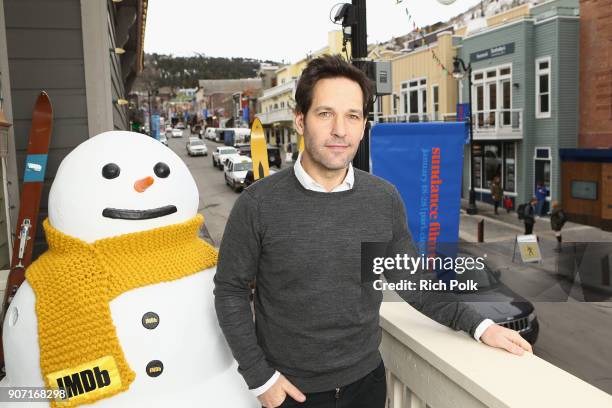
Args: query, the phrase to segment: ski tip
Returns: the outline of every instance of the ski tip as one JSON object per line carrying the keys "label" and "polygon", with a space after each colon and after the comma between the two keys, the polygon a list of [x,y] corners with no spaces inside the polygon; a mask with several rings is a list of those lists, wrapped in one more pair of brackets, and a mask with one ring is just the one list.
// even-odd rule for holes
{"label": "ski tip", "polygon": [[35,105],[35,110],[52,113],[52,105],[49,96],[46,91],[42,90],[38,96]]}

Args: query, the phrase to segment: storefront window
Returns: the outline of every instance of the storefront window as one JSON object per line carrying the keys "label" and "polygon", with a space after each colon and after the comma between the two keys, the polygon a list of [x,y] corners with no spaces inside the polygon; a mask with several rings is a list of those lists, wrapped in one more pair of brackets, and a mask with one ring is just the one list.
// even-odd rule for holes
{"label": "storefront window", "polygon": [[484,178],[485,182],[482,188],[490,188],[491,183],[494,177],[498,176],[501,178],[502,159],[500,146],[496,144],[484,145]]}

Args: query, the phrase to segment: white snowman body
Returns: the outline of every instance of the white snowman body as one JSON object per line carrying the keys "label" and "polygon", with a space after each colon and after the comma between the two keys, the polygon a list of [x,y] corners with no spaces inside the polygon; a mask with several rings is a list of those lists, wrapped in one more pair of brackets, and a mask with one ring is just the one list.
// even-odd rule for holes
{"label": "white snowman body", "polygon": [[[237,371],[237,365],[220,330],[214,309],[213,280],[215,271],[213,267],[178,280],[150,285],[125,292],[110,302],[111,314],[118,338],[128,364],[137,375],[128,390],[85,406],[125,408],[139,406],[156,407],[208,407],[225,406],[239,408],[260,406]],[[179,157],[156,140],[139,134],[115,131],[98,135],[79,146],[65,158],[59,168],[49,196],[49,223],[63,233],[90,243],[96,240],[183,222],[196,216],[199,198],[195,181]],[[35,293],[27,281],[21,286],[9,307],[4,324],[3,341],[7,374],[0,386],[13,387],[44,387],[40,363]],[[117,210],[118,215],[124,210],[141,211],[144,219],[126,219],[102,217],[103,211],[109,208]],[[119,175],[110,179],[103,178],[101,169],[111,162],[120,169]],[[155,377],[148,376],[146,366],[155,361],[157,366],[163,365],[161,373]],[[160,163],[166,164],[166,171],[160,178],[153,168]],[[166,214],[158,209],[176,206],[176,211]],[[49,406],[48,402],[29,403],[34,406]],[[0,401],[0,407],[10,407],[13,403]],[[24,407],[24,403],[15,401],[14,407]],[[137,182],[152,177],[144,185]]]}

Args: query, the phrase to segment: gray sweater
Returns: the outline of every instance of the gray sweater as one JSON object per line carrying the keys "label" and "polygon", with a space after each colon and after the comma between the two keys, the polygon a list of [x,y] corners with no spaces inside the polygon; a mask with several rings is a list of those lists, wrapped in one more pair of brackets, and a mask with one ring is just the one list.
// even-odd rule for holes
{"label": "gray sweater", "polygon": [[[382,179],[355,169],[355,183],[351,190],[333,193],[323,193],[306,190],[296,178],[293,169],[289,168],[257,182],[244,191],[233,207],[224,232],[215,279],[215,303],[218,320],[243,376],[251,389],[261,386],[278,370],[303,392],[319,392],[341,387],[357,380],[376,368],[380,361],[379,347],[381,336],[379,313],[382,295],[379,291],[362,291],[360,256],[361,242],[390,242],[395,246],[409,247],[416,254],[408,228],[403,203],[395,187]],[[438,302],[422,296],[412,299],[402,292],[402,297],[423,313],[444,325],[473,334],[483,317],[467,305],[456,302]],[[257,279],[254,302],[255,318],[253,322],[249,299],[249,283]]]}

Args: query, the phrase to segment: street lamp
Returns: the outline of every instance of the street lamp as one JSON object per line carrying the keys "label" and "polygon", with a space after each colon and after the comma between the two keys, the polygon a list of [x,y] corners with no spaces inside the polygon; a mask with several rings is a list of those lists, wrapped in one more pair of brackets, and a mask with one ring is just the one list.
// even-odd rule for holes
{"label": "street lamp", "polygon": [[454,57],[453,66],[454,66],[453,73],[453,77],[458,80],[462,80],[467,72],[468,84],[469,100],[468,104],[469,108],[469,113],[468,117],[470,136],[470,181],[469,202],[467,210],[467,214],[474,215],[478,213],[478,209],[475,202],[474,163],[474,153],[473,126],[472,103],[472,70],[471,63],[466,66],[465,62],[460,57]]}

